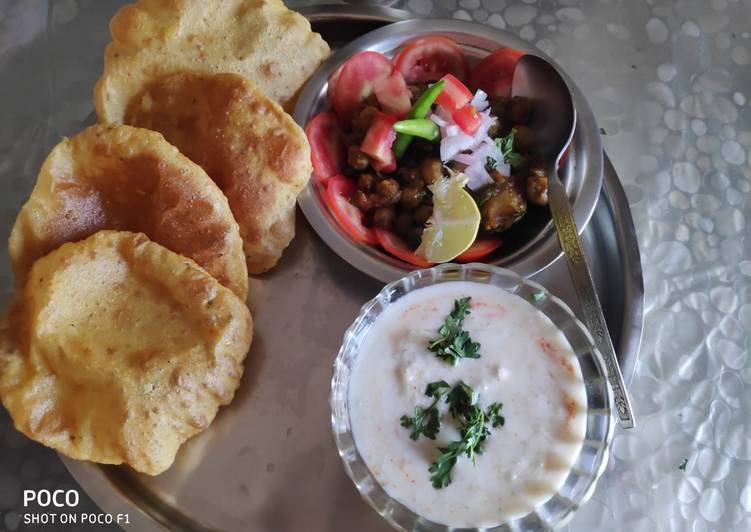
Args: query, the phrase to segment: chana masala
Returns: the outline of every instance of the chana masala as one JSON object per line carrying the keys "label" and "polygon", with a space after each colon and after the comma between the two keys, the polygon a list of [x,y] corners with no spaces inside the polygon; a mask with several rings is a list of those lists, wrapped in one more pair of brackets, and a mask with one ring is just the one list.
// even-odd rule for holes
{"label": "chana masala", "polygon": [[415,252],[421,243],[423,230],[433,211],[433,198],[428,186],[461,171],[467,178],[466,186],[481,212],[480,230],[473,245],[454,260],[466,262],[481,260],[501,246],[502,234],[523,219],[528,210],[547,205],[547,177],[535,157],[536,134],[528,125],[533,109],[529,99],[510,95],[513,73],[522,51],[501,47],[470,68],[464,53],[454,40],[438,35],[408,41],[393,59],[371,50],[352,55],[329,79],[328,96],[332,110],[315,115],[305,127],[311,146],[315,180],[323,189],[326,206],[341,227],[354,241],[380,247],[401,260],[423,268],[430,263]]}

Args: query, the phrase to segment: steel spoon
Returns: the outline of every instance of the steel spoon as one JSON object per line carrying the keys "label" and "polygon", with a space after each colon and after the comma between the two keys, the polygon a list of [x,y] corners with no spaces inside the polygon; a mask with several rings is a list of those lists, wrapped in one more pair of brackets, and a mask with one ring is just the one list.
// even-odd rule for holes
{"label": "steel spoon", "polygon": [[512,84],[512,95],[525,96],[531,100],[533,111],[530,126],[536,133],[539,158],[543,161],[545,174],[548,178],[548,196],[551,213],[574,286],[581,303],[585,321],[606,363],[608,378],[614,393],[614,401],[622,428],[633,428],[635,422],[624,382],[612,342],[579,236],[565,189],[558,175],[559,163],[573,136],[576,124],[576,113],[569,89],[558,71],[547,61],[537,56],[525,55],[519,61],[514,72]]}

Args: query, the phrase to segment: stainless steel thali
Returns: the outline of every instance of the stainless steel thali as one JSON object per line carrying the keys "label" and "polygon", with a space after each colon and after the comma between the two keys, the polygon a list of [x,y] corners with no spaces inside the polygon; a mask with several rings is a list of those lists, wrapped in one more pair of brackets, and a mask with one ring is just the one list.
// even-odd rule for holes
{"label": "stainless steel thali", "polygon": [[[186,443],[172,468],[158,477],[143,476],[123,467],[103,466],[62,458],[76,480],[105,512],[130,514],[126,530],[143,531],[172,530],[184,531],[231,530],[347,531],[388,530],[388,525],[362,501],[342,468],[331,434],[328,398],[332,364],[344,332],[363,304],[378,292],[382,285],[344,262],[318,238],[302,216],[298,215],[297,236],[277,268],[271,274],[251,279],[249,303],[254,316],[256,334],[240,388],[232,405],[221,410],[210,429]],[[643,282],[635,232],[626,198],[615,171],[606,156],[602,189],[596,210],[583,236],[604,310],[626,381],[631,381],[641,341],[643,314]],[[409,14],[391,9],[336,6],[303,11],[332,47]],[[581,314],[564,264],[560,260],[534,277]]]}

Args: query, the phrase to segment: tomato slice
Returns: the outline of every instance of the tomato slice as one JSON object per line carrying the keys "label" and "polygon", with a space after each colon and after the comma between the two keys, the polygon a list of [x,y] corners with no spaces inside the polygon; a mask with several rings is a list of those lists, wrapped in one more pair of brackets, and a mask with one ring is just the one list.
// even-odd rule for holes
{"label": "tomato slice", "polygon": [[452,117],[454,121],[463,131],[469,135],[474,135],[478,130],[481,124],[482,119],[475,107],[471,105],[467,105],[453,112]]}
{"label": "tomato slice", "polygon": [[354,54],[342,67],[341,71],[335,81],[333,97],[333,105],[340,123],[348,127],[354,114],[364,101],[373,93],[375,84],[381,80],[390,76],[394,68],[390,60],[381,53],[369,51]]}
{"label": "tomato slice", "polygon": [[400,71],[407,83],[422,83],[436,81],[448,73],[452,74],[461,80],[467,79],[467,63],[464,53],[457,43],[448,37],[438,36],[429,36],[407,42],[394,60],[396,69]]}
{"label": "tomato slice", "polygon": [[391,231],[383,229],[375,226],[374,231],[378,242],[385,251],[399,259],[412,265],[422,268],[430,267],[432,264],[422,257],[414,253],[399,236]]}
{"label": "tomato slice", "polygon": [[473,95],[471,91],[459,80],[451,74],[447,74],[441,78],[445,83],[443,88],[436,98],[436,103],[449,112],[462,108],[471,101]]}
{"label": "tomato slice", "polygon": [[325,201],[329,209],[344,231],[352,238],[358,242],[374,245],[378,243],[374,230],[363,225],[363,213],[351,203],[350,199],[356,190],[356,185],[352,180],[342,175],[337,175],[330,178],[326,188]]}
{"label": "tomato slice", "polygon": [[483,236],[477,238],[473,244],[464,252],[454,259],[455,261],[464,263],[477,261],[485,257],[497,249],[502,244],[502,240],[500,237],[490,236]]}
{"label": "tomato slice", "polygon": [[397,160],[395,155],[392,150],[388,159],[383,161],[376,160],[372,160],[371,163],[375,170],[381,173],[391,173],[395,171],[397,167]]}
{"label": "tomato slice", "polygon": [[374,85],[374,91],[377,100],[385,112],[398,118],[403,118],[408,114],[411,108],[410,94],[405,81],[401,73],[395,70],[391,75],[378,81]]}
{"label": "tomato slice", "polygon": [[396,118],[387,114],[378,111],[374,115],[370,126],[363,140],[360,150],[372,158],[374,167],[379,171],[386,172],[390,172],[396,170],[396,158],[392,148],[393,143],[396,138],[396,133],[393,128]]}
{"label": "tomato slice", "polygon": [[494,98],[511,98],[512,80],[512,76],[511,76],[494,81],[491,86],[487,86],[485,90],[489,97]]}
{"label": "tomato slice", "polygon": [[336,116],[332,113],[326,112],[317,115],[307,124],[305,131],[311,147],[311,159],[315,176],[324,186],[331,176],[341,173],[345,160],[345,147],[341,131],[338,125]]}
{"label": "tomato slice", "polygon": [[327,96],[329,100],[333,106],[335,88],[339,77],[341,73],[343,65],[335,71],[329,79],[327,89]]}
{"label": "tomato slice", "polygon": [[469,75],[470,85],[475,89],[482,89],[490,95],[496,90],[508,84],[509,88],[511,79],[517,62],[525,53],[512,48],[501,48],[492,53],[484,58],[473,67]]}

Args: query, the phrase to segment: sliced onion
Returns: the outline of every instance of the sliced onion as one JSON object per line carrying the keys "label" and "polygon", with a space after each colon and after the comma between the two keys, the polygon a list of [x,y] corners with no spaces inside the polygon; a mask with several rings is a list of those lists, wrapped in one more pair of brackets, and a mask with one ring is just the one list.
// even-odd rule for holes
{"label": "sliced onion", "polygon": [[453,124],[446,127],[447,136],[452,137],[459,135],[461,132],[461,128],[459,128],[459,126]]}
{"label": "sliced onion", "polygon": [[470,103],[473,106],[479,111],[477,112],[485,111],[489,105],[486,93],[480,89],[478,89],[472,99]]}
{"label": "sliced onion", "polygon": [[486,165],[489,157],[495,162],[495,166],[499,168],[504,164],[503,155],[488,134],[490,128],[498,119],[491,116],[486,93],[478,89],[470,103],[478,109],[481,121],[480,126],[475,134],[470,136],[463,132],[453,121],[453,117],[440,106],[429,116],[441,129],[440,157],[443,162],[455,161],[467,165],[466,173],[469,180],[469,187],[474,189],[493,182],[486,169]]}
{"label": "sliced onion", "polygon": [[429,116],[430,121],[431,120],[437,125],[441,128],[449,126],[449,122],[448,122],[435,113],[431,113]]}
{"label": "sliced onion", "polygon": [[452,160],[457,154],[471,148],[475,143],[473,138],[465,134],[461,133],[454,136],[447,136],[442,139],[440,147],[440,151],[441,161],[446,162]]}
{"label": "sliced onion", "polygon": [[475,140],[479,143],[489,138],[487,134],[490,127],[496,122],[496,118],[490,116],[490,109],[479,113],[481,117],[481,122],[480,126],[478,130],[474,135]]}
{"label": "sliced onion", "polygon": [[474,164],[477,158],[474,154],[466,153],[459,153],[454,156],[452,160],[466,165],[470,165]]}
{"label": "sliced onion", "polygon": [[468,178],[467,186],[472,190],[476,190],[494,182],[485,168],[485,163],[481,161],[477,161],[464,170],[464,173]]}

